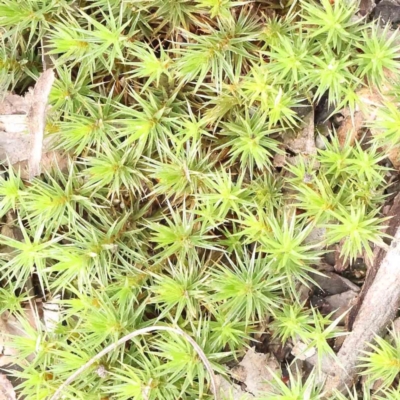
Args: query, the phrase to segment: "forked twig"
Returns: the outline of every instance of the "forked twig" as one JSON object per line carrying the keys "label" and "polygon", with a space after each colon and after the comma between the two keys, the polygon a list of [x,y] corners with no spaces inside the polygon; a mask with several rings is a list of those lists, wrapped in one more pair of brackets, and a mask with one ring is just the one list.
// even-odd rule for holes
{"label": "forked twig", "polygon": [[141,329],[132,332],[123,337],[116,342],[110,345],[105,348],[77,370],[59,387],[49,400],[58,400],[60,397],[64,389],[72,383],[76,378],[97,361],[120,345],[123,344],[137,336],[138,336],[155,331],[167,331],[175,333],[185,338],[192,346],[198,354],[210,376],[212,390],[215,400],[219,400],[219,396],[214,373],[211,365],[203,351],[193,338],[179,328],[175,328],[166,326],[155,326]]}

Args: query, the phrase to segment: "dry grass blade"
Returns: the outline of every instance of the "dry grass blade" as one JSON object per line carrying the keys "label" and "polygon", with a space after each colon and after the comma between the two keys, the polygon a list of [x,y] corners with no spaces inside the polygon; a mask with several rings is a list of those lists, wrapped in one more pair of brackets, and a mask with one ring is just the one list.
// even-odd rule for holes
{"label": "dry grass blade", "polygon": [[33,98],[31,107],[28,116],[28,130],[33,139],[29,161],[29,175],[30,179],[36,176],[40,175],[40,164],[42,156],[42,151],[46,114],[46,110],[49,94],[55,79],[54,71],[50,69],[42,73],[37,82],[33,91]]}

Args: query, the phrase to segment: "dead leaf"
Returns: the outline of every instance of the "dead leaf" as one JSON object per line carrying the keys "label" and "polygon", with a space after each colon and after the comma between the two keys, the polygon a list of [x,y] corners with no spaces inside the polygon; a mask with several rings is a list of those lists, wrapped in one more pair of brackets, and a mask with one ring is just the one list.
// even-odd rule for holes
{"label": "dead leaf", "polygon": [[315,248],[321,249],[325,247],[326,232],[326,228],[322,227],[314,227],[310,232],[308,236],[304,239],[304,244],[317,246]]}
{"label": "dead leaf", "polygon": [[318,357],[318,353],[314,347],[310,347],[306,344],[300,341],[298,341],[295,345],[292,350],[292,354],[298,359],[302,361],[305,361],[310,364],[315,366],[319,365],[323,373],[327,373],[331,369],[332,363],[334,360],[330,357],[325,357],[320,361]]}
{"label": "dead leaf", "polygon": [[[61,314],[62,308],[59,302],[52,300],[54,301],[47,301],[42,303],[43,322],[47,332],[54,332],[59,323],[61,319]],[[57,300],[61,297],[59,296],[54,300]]]}
{"label": "dead leaf", "polygon": [[392,323],[392,329],[396,334],[400,334],[400,317],[397,317]]}
{"label": "dead leaf", "polygon": [[304,118],[304,125],[303,127],[294,138],[285,138],[284,145],[291,151],[296,154],[311,155],[316,155],[317,151],[315,143],[315,136],[314,132],[315,128],[314,123],[314,109]]}
{"label": "dead leaf", "polygon": [[[329,308],[327,311],[329,312],[333,312],[331,319],[334,320],[338,318],[348,311],[353,305],[358,295],[358,293],[351,290],[330,296],[328,296],[324,299]],[[345,320],[344,318],[340,321],[339,325],[345,325]]]}
{"label": "dead leaf", "polygon": [[275,168],[284,167],[286,164],[286,154],[275,154],[273,158],[273,165]]}
{"label": "dead leaf", "polygon": [[345,240],[346,239],[342,239],[336,246],[335,244],[335,263],[334,267],[335,271],[340,273],[348,269],[350,265],[350,261],[349,258],[345,259],[344,258],[341,254],[341,250],[343,247]]}
{"label": "dead leaf", "polygon": [[350,145],[353,145],[355,141],[360,138],[362,129],[365,128],[365,121],[372,122],[376,117],[376,110],[382,103],[383,98],[381,92],[375,88],[363,88],[357,91],[362,108],[357,108],[352,115],[350,108],[344,108],[340,113],[345,117],[337,131],[338,139],[341,146],[345,146],[346,142]]}
{"label": "dead leaf", "polygon": [[[42,155],[41,164],[41,169],[44,173],[44,171],[51,171],[57,169],[61,171],[67,171],[69,163],[69,156],[61,153],[57,151],[48,151]],[[23,179],[29,179],[30,176],[29,171],[29,167],[28,162],[29,161],[25,160],[14,164],[14,168],[20,171],[21,177]],[[45,140],[45,148],[46,146],[46,138]]]}
{"label": "dead leaf", "polygon": [[361,135],[361,131],[364,127],[365,117],[361,111],[354,112],[353,118],[347,111],[347,115],[337,131],[337,134],[340,146],[343,147],[347,142],[349,145],[353,145],[355,141],[359,139]]}
{"label": "dead leaf", "polygon": [[0,163],[9,163],[19,169],[23,179],[31,178],[40,174],[40,169],[49,170],[57,166],[61,170],[65,170],[68,164],[68,157],[59,152],[51,151],[52,140],[48,138],[43,139],[44,128],[48,95],[54,80],[54,72],[51,70],[46,70],[39,78],[34,88],[29,90],[24,96],[19,96],[11,94],[7,94],[2,102],[0,102]]}
{"label": "dead leaf", "polygon": [[391,162],[393,166],[396,170],[400,170],[400,148],[396,147],[389,149],[388,157]]}
{"label": "dead leaf", "polygon": [[249,400],[254,399],[253,395],[245,391],[238,385],[234,383],[230,383],[230,382],[220,375],[216,375],[215,379],[217,387],[219,391],[222,400]]}
{"label": "dead leaf", "polygon": [[9,93],[4,98],[0,103],[0,115],[27,115],[29,111],[31,100],[32,92],[28,91],[25,96],[20,96]]}
{"label": "dead leaf", "polygon": [[248,392],[252,394],[256,395],[260,392],[265,392],[271,390],[271,385],[269,382],[274,379],[271,371],[274,372],[280,371],[279,364],[271,354],[256,353],[253,347],[246,352],[244,357],[238,365],[230,371],[233,378],[245,384]]}
{"label": "dead leaf", "polygon": [[[320,162],[316,159],[312,157],[310,158],[306,157],[303,155],[297,155],[295,156],[286,158],[288,163],[294,166],[301,165],[303,162],[313,170],[318,170],[320,166]],[[288,176],[290,176],[289,173]]]}
{"label": "dead leaf", "polygon": [[[390,70],[386,70],[385,75],[388,81],[379,89],[372,87],[363,88],[357,91],[360,106],[352,115],[348,108],[341,111],[346,117],[338,130],[339,145],[343,146],[347,140],[351,146],[355,140],[359,139],[362,129],[365,128],[366,122],[370,123],[374,122],[377,116],[377,111],[380,107],[384,107],[386,101],[396,101],[389,93],[393,88],[391,82],[395,82],[397,78],[394,75]],[[390,146],[386,146],[382,149],[388,156],[395,169],[400,170],[400,149]],[[370,128],[370,131],[373,136],[380,133],[375,129]],[[395,38],[396,44],[400,44],[400,35]],[[397,33],[392,32],[388,32],[388,38]]]}
{"label": "dead leaf", "polygon": [[311,289],[307,286],[300,282],[299,281],[296,285],[296,291],[298,299],[300,303],[301,304],[305,303],[309,298]]}
{"label": "dead leaf", "polygon": [[306,344],[300,341],[298,341],[294,346],[292,349],[291,354],[297,358],[298,359],[303,361],[309,359],[307,358],[313,357],[316,353],[316,351],[314,347],[310,347]]}
{"label": "dead leaf", "polygon": [[[12,337],[17,336],[28,337],[21,320],[5,311],[0,317],[0,367],[16,363],[15,362],[15,358],[19,353],[18,349],[12,345]],[[37,317],[34,311],[30,307],[26,307],[24,311],[25,313],[25,318],[34,329],[37,329],[36,323]],[[30,361],[34,358],[33,354],[27,357],[27,360]]]}
{"label": "dead leaf", "polygon": [[0,374],[0,400],[16,400],[16,395],[13,387],[11,383],[8,379],[4,374]]}

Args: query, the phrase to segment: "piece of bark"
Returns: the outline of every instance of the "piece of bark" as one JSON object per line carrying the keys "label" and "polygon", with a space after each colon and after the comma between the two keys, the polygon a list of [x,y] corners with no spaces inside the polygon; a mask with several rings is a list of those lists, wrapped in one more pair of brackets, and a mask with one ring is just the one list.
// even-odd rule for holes
{"label": "piece of bark", "polygon": [[[13,337],[21,336],[24,337],[30,337],[25,331],[22,325],[20,320],[10,315],[7,311],[0,316],[0,367],[8,366],[14,364],[19,353],[19,349],[12,345]],[[34,355],[32,354],[27,357],[27,361],[33,361]],[[26,318],[30,322],[32,318],[30,315]],[[26,308],[26,314],[30,313],[30,309]]]}
{"label": "piece of bark", "polygon": [[353,326],[353,331],[346,338],[342,346],[337,355],[339,359],[332,368],[326,380],[324,388],[327,393],[331,393],[335,390],[344,391],[353,384],[353,382],[359,371],[358,367],[358,359],[368,348],[368,344],[373,342],[376,335],[380,334],[394,317],[399,307],[400,301],[400,229],[398,226],[396,233],[388,251],[382,259],[374,280],[366,294],[363,302]]}
{"label": "piece of bark", "polygon": [[0,115],[0,132],[5,132],[3,133],[14,135],[23,133],[22,134],[27,137],[27,123],[26,119],[27,119],[25,114],[15,114],[13,115]]}
{"label": "piece of bark", "polygon": [[51,89],[55,79],[54,71],[51,68],[42,73],[35,85],[33,92],[33,102],[27,117],[28,123],[28,129],[31,136],[32,134],[32,145],[29,160],[29,178],[32,179],[36,176],[40,175],[41,171],[40,164],[42,157],[42,153],[44,133],[46,118],[46,111],[48,99]]}
{"label": "piece of bark", "polygon": [[4,98],[0,103],[0,115],[20,115],[18,114],[24,115],[28,114],[31,102],[32,91],[28,91],[25,96],[20,96],[9,93]]}
{"label": "piece of bark", "polygon": [[[362,288],[356,303],[351,310],[348,316],[348,330],[352,330],[355,320],[364,300],[366,295],[370,288],[374,280],[378,270],[386,254],[386,251],[380,247],[375,247],[373,254],[372,263],[366,260],[368,268],[367,274]],[[388,226],[384,232],[393,237],[400,225],[400,192],[393,201],[393,204],[387,216],[392,218],[388,222]]]}
{"label": "piece of bark", "polygon": [[11,383],[5,375],[0,373],[0,400],[16,400],[16,394],[12,384]]}

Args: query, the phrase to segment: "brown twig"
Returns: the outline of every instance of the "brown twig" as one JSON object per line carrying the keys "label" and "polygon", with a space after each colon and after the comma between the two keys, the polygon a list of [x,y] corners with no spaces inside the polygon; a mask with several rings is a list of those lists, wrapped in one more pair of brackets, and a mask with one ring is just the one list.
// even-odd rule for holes
{"label": "brown twig", "polygon": [[155,326],[141,329],[132,332],[123,337],[116,342],[110,345],[105,348],[77,370],[59,387],[49,400],[55,400],[59,399],[64,389],[68,386],[89,367],[97,361],[120,345],[123,344],[137,336],[143,335],[155,331],[166,331],[178,334],[186,339],[192,346],[198,354],[210,376],[212,390],[215,400],[219,400],[219,396],[214,372],[211,365],[203,351],[193,338],[179,328],[175,328],[166,326]]}

